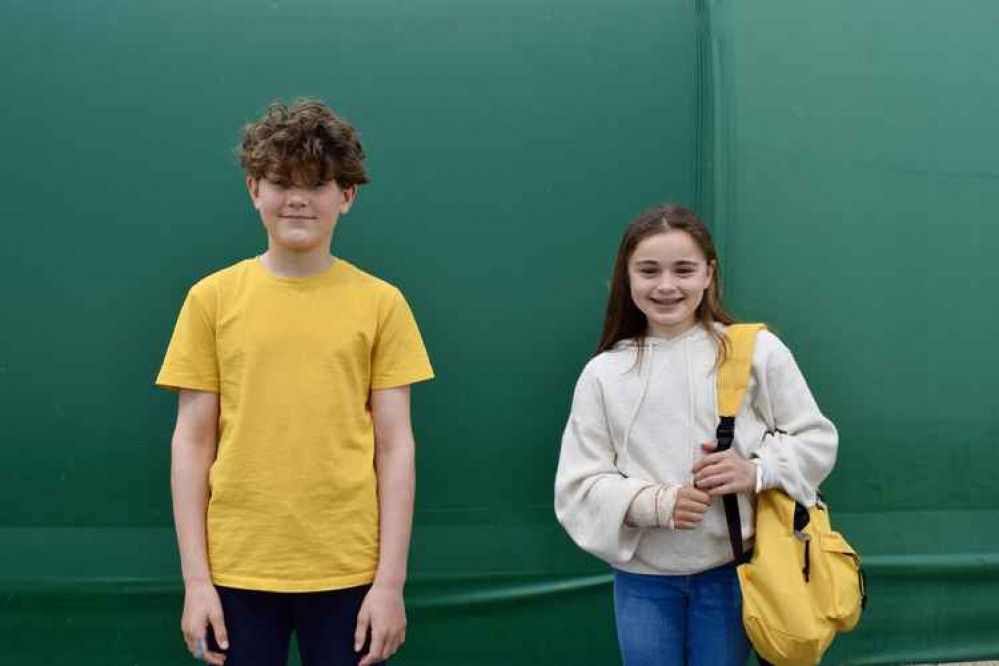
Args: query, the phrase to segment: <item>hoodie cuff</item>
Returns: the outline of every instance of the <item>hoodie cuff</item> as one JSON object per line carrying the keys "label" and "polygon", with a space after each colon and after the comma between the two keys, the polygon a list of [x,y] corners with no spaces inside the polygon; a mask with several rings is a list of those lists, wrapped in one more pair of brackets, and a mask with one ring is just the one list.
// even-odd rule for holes
{"label": "hoodie cuff", "polygon": [[656,485],[643,488],[633,499],[625,516],[625,523],[631,527],[646,528],[659,526],[656,509],[657,505],[656,498],[663,486]]}
{"label": "hoodie cuff", "polygon": [[678,494],[681,488],[678,484],[664,488],[666,489],[657,496],[657,514],[660,520],[660,526],[667,527],[672,530],[674,529],[673,513],[676,505]]}
{"label": "hoodie cuff", "polygon": [[766,463],[762,457],[757,457],[750,460],[756,467],[756,478],[755,493],[759,493],[772,488],[776,485],[776,480],[770,472]]}

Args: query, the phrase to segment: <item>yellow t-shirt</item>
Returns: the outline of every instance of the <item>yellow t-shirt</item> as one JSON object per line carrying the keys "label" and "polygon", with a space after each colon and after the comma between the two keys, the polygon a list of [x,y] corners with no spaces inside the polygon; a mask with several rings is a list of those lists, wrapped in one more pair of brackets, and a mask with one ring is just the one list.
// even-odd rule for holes
{"label": "yellow t-shirt", "polygon": [[246,589],[289,592],[339,589],[372,582],[378,561],[378,516],[373,425],[368,401],[370,390],[407,385],[434,376],[417,326],[405,299],[396,288],[337,258],[323,274],[300,279],[272,276],[257,258],[245,260],[207,277],[192,287],[182,308],[156,385],[201,390],[220,393],[217,457],[211,469],[207,522],[209,562],[215,584]]}

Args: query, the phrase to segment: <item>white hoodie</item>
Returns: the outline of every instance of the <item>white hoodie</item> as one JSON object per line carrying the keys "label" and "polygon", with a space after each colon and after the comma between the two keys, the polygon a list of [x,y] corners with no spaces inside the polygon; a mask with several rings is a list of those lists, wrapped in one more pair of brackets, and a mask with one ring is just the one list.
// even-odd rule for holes
{"label": "white hoodie", "polygon": [[[703,455],[702,442],[714,442],[718,419],[715,367],[717,348],[713,338],[698,325],[673,339],[647,337],[640,364],[634,341],[625,341],[589,361],[576,384],[571,412],[564,434],[555,485],[555,512],[561,524],[580,547],[617,568],[634,573],[676,575],[698,573],[733,560],[721,497],[714,499],[701,524],[693,530],[641,529],[624,523],[632,501],[645,488],[656,485],[692,485],[692,464]],[[754,458],[761,469],[764,488],[778,487],[809,507],[815,503],[817,489],[834,465],[838,439],[834,426],[819,410],[788,348],[773,334],[762,330],[757,337],[747,392],[737,416],[733,449],[744,458]],[[743,539],[749,544],[753,534],[753,507],[749,496],[739,495]]]}

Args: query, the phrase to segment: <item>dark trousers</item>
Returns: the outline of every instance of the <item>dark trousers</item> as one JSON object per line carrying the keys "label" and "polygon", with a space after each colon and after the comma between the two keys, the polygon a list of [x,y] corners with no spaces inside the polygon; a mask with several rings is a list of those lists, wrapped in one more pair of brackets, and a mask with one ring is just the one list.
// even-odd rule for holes
{"label": "dark trousers", "polygon": [[[295,632],[302,666],[356,666],[367,649],[366,644],[360,653],[354,652],[354,635],[358,613],[369,585],[339,590],[301,593],[285,593],[242,590],[217,586],[223,609],[225,623],[229,638],[226,666],[287,666],[291,633]],[[210,650],[220,651],[209,628],[208,642]]]}

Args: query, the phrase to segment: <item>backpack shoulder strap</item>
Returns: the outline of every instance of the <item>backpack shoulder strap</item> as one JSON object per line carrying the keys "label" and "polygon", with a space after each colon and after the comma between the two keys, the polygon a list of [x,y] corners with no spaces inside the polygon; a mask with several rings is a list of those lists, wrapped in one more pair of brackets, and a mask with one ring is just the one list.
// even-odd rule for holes
{"label": "backpack shoulder strap", "polygon": [[[751,365],[755,340],[758,333],[766,327],[762,324],[735,324],[727,327],[725,333],[727,348],[725,358],[717,372],[717,397],[720,420],[716,434],[717,451],[724,451],[731,447],[734,437],[735,417],[745,394],[751,372]],[[736,495],[728,494],[723,497],[723,501],[730,542],[736,564],[740,564],[748,560],[748,553],[744,553],[741,535],[741,519]]]}
{"label": "backpack shoulder strap", "polygon": [[755,323],[753,324],[735,324],[727,327],[724,334],[728,342],[728,347],[725,359],[718,370],[717,381],[717,395],[719,415],[725,417],[733,417],[737,414],[748,384],[756,335],[767,327],[763,324]]}

